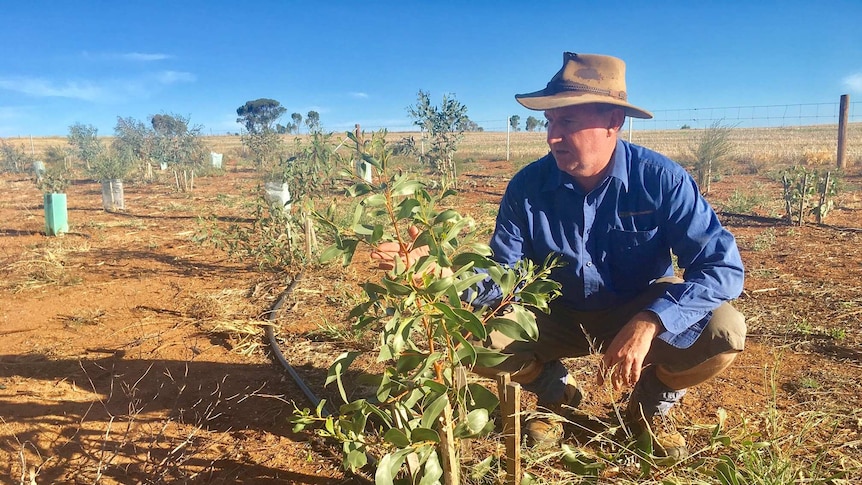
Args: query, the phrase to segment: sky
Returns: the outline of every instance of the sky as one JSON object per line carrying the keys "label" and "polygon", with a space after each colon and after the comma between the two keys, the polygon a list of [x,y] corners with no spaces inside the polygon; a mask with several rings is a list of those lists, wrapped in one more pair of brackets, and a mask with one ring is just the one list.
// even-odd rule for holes
{"label": "sky", "polygon": [[513,95],[542,89],[561,66],[563,51],[614,55],[626,61],[628,101],[663,118],[688,119],[692,109],[771,106],[800,113],[815,105],[817,122],[828,122],[842,94],[850,94],[852,122],[862,118],[862,37],[862,0],[641,1],[589,2],[576,0],[515,2],[482,0],[375,1],[99,0],[0,0],[0,137],[66,136],[70,125],[80,123],[97,127],[99,135],[111,135],[118,117],[147,121],[155,113],[184,116],[205,135],[239,132],[236,109],[252,99],[272,98],[288,110],[281,123],[290,122],[290,113],[319,112],[322,127],[329,132],[351,130],[356,122],[367,130],[405,131],[413,126],[406,109],[415,103],[419,89],[428,92],[436,105],[448,94],[467,107],[469,117],[487,130],[504,131],[510,115],[542,117],[542,113],[529,111],[517,104]]}

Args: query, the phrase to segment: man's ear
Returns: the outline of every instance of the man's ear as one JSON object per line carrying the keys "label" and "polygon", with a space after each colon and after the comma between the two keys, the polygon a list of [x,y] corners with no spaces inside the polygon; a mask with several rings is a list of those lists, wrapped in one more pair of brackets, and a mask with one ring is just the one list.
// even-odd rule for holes
{"label": "man's ear", "polygon": [[622,127],[625,121],[625,111],[621,108],[616,108],[611,111],[611,115],[608,122],[608,130],[619,131]]}

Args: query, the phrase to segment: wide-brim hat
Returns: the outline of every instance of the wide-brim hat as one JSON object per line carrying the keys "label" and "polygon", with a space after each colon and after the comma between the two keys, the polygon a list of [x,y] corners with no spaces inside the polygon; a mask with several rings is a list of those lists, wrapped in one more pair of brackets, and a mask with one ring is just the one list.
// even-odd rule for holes
{"label": "wide-brim hat", "polygon": [[583,104],[600,103],[614,105],[624,108],[626,115],[638,118],[649,119],[653,117],[651,113],[628,103],[625,79],[625,62],[613,56],[564,52],[563,66],[555,75],[544,89],[530,93],[515,95],[516,100],[530,110],[545,110]]}

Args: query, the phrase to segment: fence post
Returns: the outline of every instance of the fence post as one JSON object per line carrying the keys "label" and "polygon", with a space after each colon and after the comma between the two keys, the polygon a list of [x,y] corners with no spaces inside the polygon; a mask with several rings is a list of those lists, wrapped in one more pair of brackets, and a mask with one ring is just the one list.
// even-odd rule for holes
{"label": "fence post", "polygon": [[509,119],[507,119],[506,122],[506,130],[507,128],[506,136],[507,134],[506,141],[506,161],[509,162],[510,158],[510,126]]}
{"label": "fence post", "polygon": [[837,148],[837,167],[842,170],[846,165],[846,139],[849,114],[849,94],[843,94],[840,98],[838,135]]}

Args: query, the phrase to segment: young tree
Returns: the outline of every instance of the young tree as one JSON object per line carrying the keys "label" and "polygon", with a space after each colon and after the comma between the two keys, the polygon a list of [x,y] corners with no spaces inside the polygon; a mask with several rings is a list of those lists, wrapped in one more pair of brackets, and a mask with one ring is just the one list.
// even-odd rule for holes
{"label": "young tree", "polygon": [[140,160],[146,160],[151,157],[154,146],[156,134],[144,123],[131,117],[123,118],[118,116],[114,131],[115,137],[112,143],[114,147],[120,150],[129,150]]}
{"label": "young tree", "polygon": [[104,149],[97,136],[98,129],[92,125],[85,125],[82,123],[75,123],[69,127],[68,142],[75,150],[76,156],[85,163],[87,169],[89,170],[92,163]]}
{"label": "young tree", "polygon": [[189,127],[189,118],[174,114],[160,114],[149,117],[155,135],[154,146],[152,157],[161,162],[181,166],[199,167],[203,165],[206,159],[205,154],[206,150],[200,137],[201,126]]}
{"label": "young tree", "polygon": [[512,115],[509,119],[509,124],[513,131],[519,131],[519,127],[520,117],[519,115]]}
{"label": "young tree", "polygon": [[456,169],[454,159],[454,155],[470,120],[466,115],[467,107],[456,100],[454,96],[444,95],[441,107],[431,105],[429,93],[420,90],[417,95],[417,105],[407,107],[409,115],[414,121],[430,139],[431,147],[423,156],[423,161],[430,164],[437,173],[441,174],[443,185],[451,184],[457,188]]}
{"label": "young tree", "polygon": [[305,123],[310,133],[321,132],[320,120],[320,116],[318,112],[312,110],[308,112],[306,116]]}
{"label": "young tree", "polygon": [[276,122],[287,110],[276,100],[265,98],[260,98],[252,101],[248,101],[236,110],[238,116],[237,122],[243,125],[250,134],[255,134],[274,131],[273,127]]}
{"label": "young tree", "polygon": [[705,194],[709,194],[711,181],[722,174],[725,165],[732,153],[734,146],[730,138],[732,126],[722,125],[722,120],[717,120],[704,130],[690,149],[694,158],[694,176],[701,189]]}

